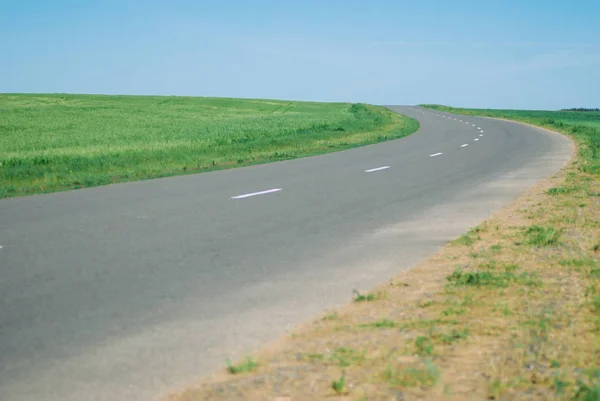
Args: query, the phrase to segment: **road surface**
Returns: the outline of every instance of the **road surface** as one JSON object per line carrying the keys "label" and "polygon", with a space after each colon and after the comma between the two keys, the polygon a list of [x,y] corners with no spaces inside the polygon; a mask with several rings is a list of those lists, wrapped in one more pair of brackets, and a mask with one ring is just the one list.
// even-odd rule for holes
{"label": "road surface", "polygon": [[556,172],[568,159],[573,147],[565,137],[511,122],[459,116],[412,107],[391,108],[421,121],[421,130],[406,138],[331,154],[237,169],[20,198],[0,200],[0,401],[86,401],[149,400],[195,381],[199,377],[224,366],[226,357],[238,358],[320,312],[350,301],[353,289],[369,289],[414,264],[483,219],[537,181]]}

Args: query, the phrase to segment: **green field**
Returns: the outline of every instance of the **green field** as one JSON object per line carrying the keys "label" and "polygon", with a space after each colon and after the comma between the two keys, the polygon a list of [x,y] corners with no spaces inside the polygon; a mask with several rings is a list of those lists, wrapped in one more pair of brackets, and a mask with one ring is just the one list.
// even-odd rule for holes
{"label": "green field", "polygon": [[206,171],[294,158],[354,147],[406,136],[418,129],[418,122],[380,107],[361,104],[304,102],[187,97],[77,95],[0,94],[0,198],[166,176]]}
{"label": "green field", "polygon": [[579,144],[579,155],[583,161],[582,171],[600,176],[600,112],[547,111],[525,110],[467,109],[436,105],[421,105],[424,107],[449,112],[467,115],[511,119],[547,128],[571,136]]}

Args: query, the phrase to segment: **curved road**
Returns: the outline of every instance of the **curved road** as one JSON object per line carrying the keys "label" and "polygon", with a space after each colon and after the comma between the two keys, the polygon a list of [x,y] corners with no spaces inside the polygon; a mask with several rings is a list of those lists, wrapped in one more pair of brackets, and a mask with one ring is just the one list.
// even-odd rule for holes
{"label": "curved road", "polygon": [[148,400],[189,383],[223,365],[227,356],[240,357],[324,309],[348,302],[354,288],[367,289],[411,266],[486,217],[540,179],[551,175],[567,161],[573,148],[567,138],[511,122],[459,116],[412,107],[390,107],[422,122],[419,132],[402,139],[331,154],[244,168],[0,201],[0,401],[83,401]]}

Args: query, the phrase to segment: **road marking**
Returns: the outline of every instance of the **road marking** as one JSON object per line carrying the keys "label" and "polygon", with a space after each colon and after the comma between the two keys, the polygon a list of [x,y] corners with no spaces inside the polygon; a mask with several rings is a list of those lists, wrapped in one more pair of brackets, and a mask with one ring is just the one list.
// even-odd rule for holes
{"label": "road marking", "polygon": [[475,127],[479,130],[481,130],[481,128],[479,127]]}
{"label": "road marking", "polygon": [[439,153],[435,153],[428,156],[430,157],[434,157],[444,154],[441,152],[437,152]]}
{"label": "road marking", "polygon": [[475,138],[474,141],[479,141],[479,138]]}
{"label": "road marking", "polygon": [[275,188],[277,189],[272,189],[258,192],[245,194],[237,196],[232,197],[231,199],[241,199],[249,197],[267,194],[277,192],[282,190],[279,188]]}
{"label": "road marking", "polygon": [[483,135],[484,134],[480,134],[479,137],[482,137]]}
{"label": "road marking", "polygon": [[474,127],[477,125],[473,124],[471,125]]}
{"label": "road marking", "polygon": [[462,122],[464,121],[460,120],[458,121]]}
{"label": "road marking", "polygon": [[461,148],[467,147],[469,145],[467,144],[463,144],[462,146],[461,144]]}
{"label": "road marking", "polygon": [[388,169],[391,167],[389,166],[384,166],[380,167],[371,169],[365,170],[366,173],[374,172],[383,170]]}
{"label": "road marking", "polygon": [[4,246],[0,245],[0,249],[4,248],[2,247]]}

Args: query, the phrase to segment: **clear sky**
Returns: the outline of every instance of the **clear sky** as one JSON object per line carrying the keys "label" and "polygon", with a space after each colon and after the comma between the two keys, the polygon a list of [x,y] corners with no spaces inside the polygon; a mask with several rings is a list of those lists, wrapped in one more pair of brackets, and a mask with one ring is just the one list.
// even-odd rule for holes
{"label": "clear sky", "polygon": [[414,0],[410,1],[392,0],[250,0],[244,1],[120,0],[0,0],[0,92],[37,92],[180,95],[365,102],[379,104],[405,104],[434,103],[475,107],[549,109],[568,107],[600,107],[600,0]]}

